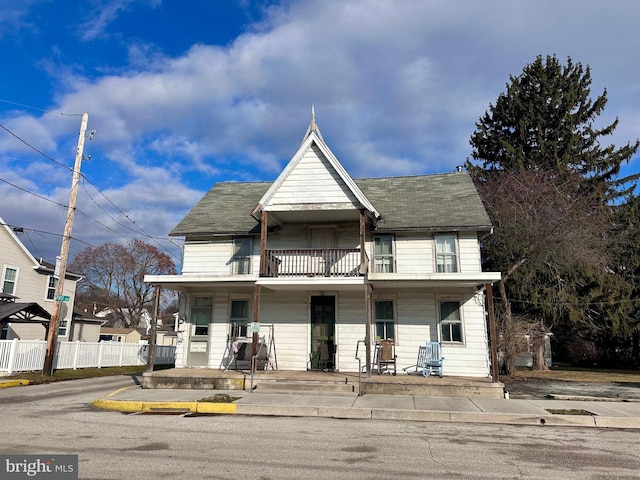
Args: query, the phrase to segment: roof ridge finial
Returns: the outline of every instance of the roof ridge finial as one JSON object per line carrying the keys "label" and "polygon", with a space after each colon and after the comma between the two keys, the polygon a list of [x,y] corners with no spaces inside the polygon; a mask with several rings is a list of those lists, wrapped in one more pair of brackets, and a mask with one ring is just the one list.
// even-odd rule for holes
{"label": "roof ridge finial", "polygon": [[314,104],[312,104],[311,115],[311,121],[309,126],[303,138],[301,145],[303,144],[312,132],[315,132],[319,139],[324,143],[324,140],[320,131],[316,123],[315,116],[315,109]]}

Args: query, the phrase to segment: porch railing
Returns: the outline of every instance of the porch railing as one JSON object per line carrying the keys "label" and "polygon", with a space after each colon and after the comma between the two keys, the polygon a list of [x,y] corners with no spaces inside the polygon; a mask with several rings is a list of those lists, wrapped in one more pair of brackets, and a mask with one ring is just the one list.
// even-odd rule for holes
{"label": "porch railing", "polygon": [[265,271],[262,276],[271,277],[294,276],[352,277],[361,276],[366,268],[366,259],[365,265],[361,265],[360,249],[273,249],[265,251],[266,258]]}

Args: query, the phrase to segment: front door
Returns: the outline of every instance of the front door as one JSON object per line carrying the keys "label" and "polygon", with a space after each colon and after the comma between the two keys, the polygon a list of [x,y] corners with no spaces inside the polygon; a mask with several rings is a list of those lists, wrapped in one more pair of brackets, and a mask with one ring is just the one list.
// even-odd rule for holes
{"label": "front door", "polygon": [[187,365],[191,367],[204,367],[208,366],[209,341],[209,331],[212,315],[213,299],[210,297],[195,297],[191,307],[189,341],[188,346]]}
{"label": "front door", "polygon": [[310,304],[311,306],[311,369],[318,370],[333,371],[335,368],[335,345],[334,341],[335,331],[335,296],[312,296]]}

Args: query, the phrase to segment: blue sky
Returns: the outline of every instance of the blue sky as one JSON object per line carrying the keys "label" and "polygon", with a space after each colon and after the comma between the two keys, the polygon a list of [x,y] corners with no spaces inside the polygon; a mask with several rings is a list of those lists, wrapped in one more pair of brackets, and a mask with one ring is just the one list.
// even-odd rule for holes
{"label": "blue sky", "polygon": [[[86,141],[82,171],[88,180],[80,187],[71,255],[86,247],[138,237],[180,257],[166,235],[210,187],[220,181],[273,181],[298,147],[308,125],[312,103],[325,140],[353,177],[407,175],[451,171],[471,154],[469,140],[478,119],[504,90],[510,75],[516,75],[539,54],[570,58],[592,68],[592,98],[607,89],[609,101],[598,123],[602,125],[618,117],[621,124],[608,142],[621,146],[640,137],[640,35],[635,24],[640,15],[640,2],[588,0],[494,0],[490,2],[433,0],[306,0],[302,1],[180,0],[0,0],[0,54],[4,73],[0,88],[0,161],[0,215],[7,223],[25,228],[22,240],[35,256],[52,260],[59,251],[71,181],[68,167],[72,167],[82,111],[89,113],[89,130],[97,130],[91,141]],[[640,171],[638,157],[625,167],[625,174]]]}

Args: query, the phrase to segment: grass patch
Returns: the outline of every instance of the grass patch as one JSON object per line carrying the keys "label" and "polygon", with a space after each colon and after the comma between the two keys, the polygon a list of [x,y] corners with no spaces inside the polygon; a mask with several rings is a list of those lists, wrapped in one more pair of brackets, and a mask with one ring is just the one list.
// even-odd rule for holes
{"label": "grass patch", "polygon": [[[46,376],[39,372],[29,372],[19,373],[9,376],[0,376],[0,380],[24,379],[29,380],[31,384],[39,384],[87,378],[91,378],[120,375],[132,375],[141,374],[146,371],[147,366],[141,366],[107,367],[101,368],[67,369],[55,370],[52,376]],[[173,368],[173,366],[156,366],[153,370],[159,370],[167,368]]]}
{"label": "grass patch", "polygon": [[548,370],[532,370],[524,368],[516,370],[515,374],[511,377],[513,380],[564,381],[590,383],[640,383],[640,371],[636,370],[623,370],[603,369],[572,367],[555,367]]}
{"label": "grass patch", "polygon": [[578,415],[595,416],[595,414],[586,410],[580,409],[546,409],[546,411],[552,414],[565,415]]}
{"label": "grass patch", "polygon": [[212,396],[203,398],[197,401],[199,402],[212,403],[232,403],[242,397],[232,397],[227,394],[215,394]]}

